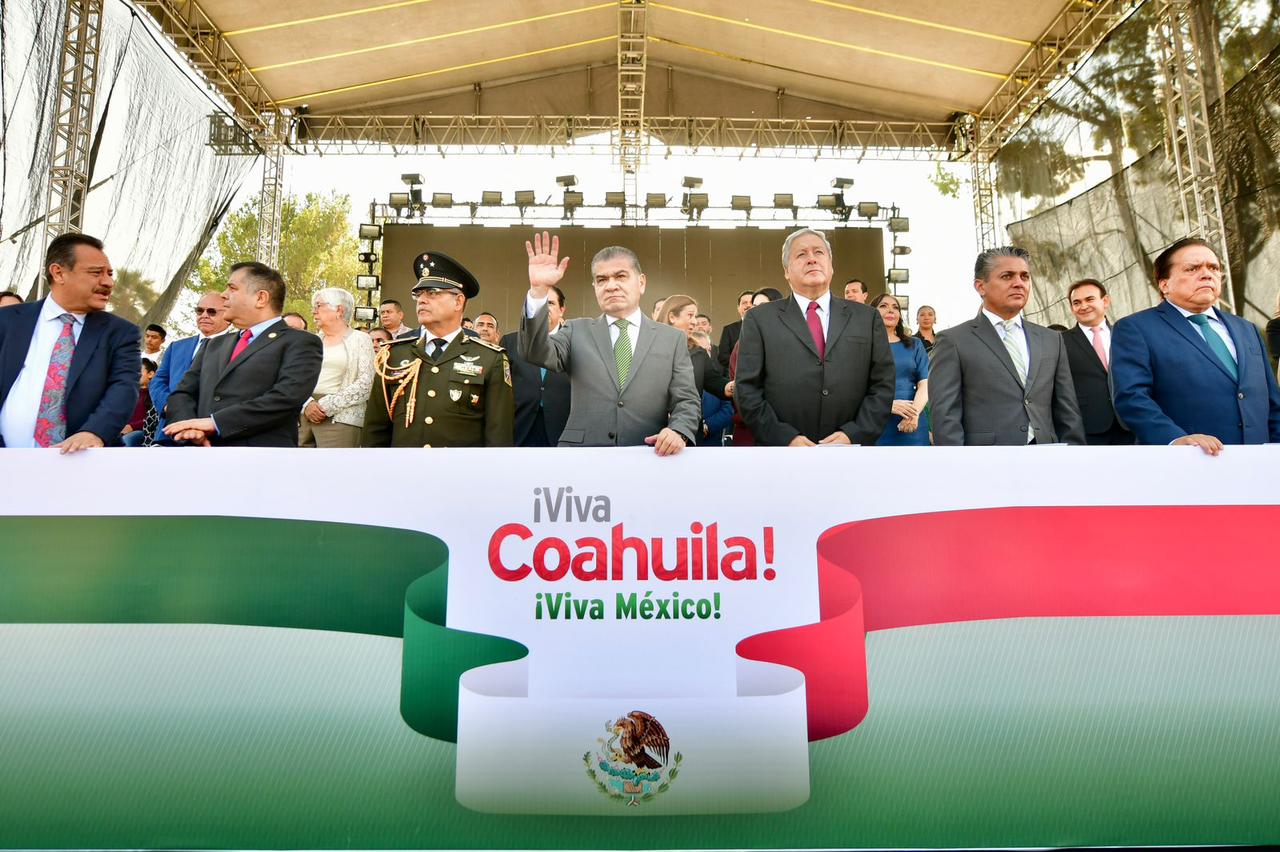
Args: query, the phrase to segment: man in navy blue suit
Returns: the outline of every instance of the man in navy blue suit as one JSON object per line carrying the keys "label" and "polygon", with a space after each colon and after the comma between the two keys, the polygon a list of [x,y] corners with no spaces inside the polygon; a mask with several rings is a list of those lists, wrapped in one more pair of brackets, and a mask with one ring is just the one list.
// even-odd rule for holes
{"label": "man in navy blue suit", "polygon": [[176,389],[198,353],[209,340],[226,332],[230,324],[225,315],[225,302],[220,293],[206,293],[197,304],[196,312],[197,335],[178,340],[169,346],[149,387],[151,402],[156,411],[161,414],[158,429],[162,429],[166,423],[163,413],[169,397]]}
{"label": "man in navy blue suit", "polygon": [[98,238],[75,233],[56,236],[47,250],[44,269],[50,293],[45,299],[0,311],[0,447],[58,447],[63,454],[120,442],[120,433],[132,414],[139,392],[140,355],[138,327],[106,311],[114,285],[114,272]]}
{"label": "man in navy blue suit", "polygon": [[1251,323],[1216,309],[1222,286],[1222,270],[1216,254],[1207,241],[1186,237],[1169,246],[1155,261],[1155,278],[1165,300],[1159,305],[1120,320],[1114,327],[1111,349],[1115,410],[1141,444],[1198,446],[1210,455],[1217,455],[1225,444],[1257,444],[1280,441],[1280,388],[1270,368],[1260,333]]}

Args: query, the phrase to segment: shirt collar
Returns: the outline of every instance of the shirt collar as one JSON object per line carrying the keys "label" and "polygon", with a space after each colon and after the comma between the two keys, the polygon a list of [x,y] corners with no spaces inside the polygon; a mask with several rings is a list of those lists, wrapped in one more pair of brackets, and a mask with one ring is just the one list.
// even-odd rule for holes
{"label": "shirt collar", "polygon": [[809,302],[817,302],[819,310],[829,315],[831,297],[830,290],[825,291],[815,299],[810,299],[792,290],[792,294],[797,303],[800,308],[802,313],[807,313]]}
{"label": "shirt collar", "polygon": [[[269,328],[281,320],[281,316],[275,316],[247,328],[251,333],[251,340],[257,339]],[[236,334],[242,333],[245,329],[239,329]]]}
{"label": "shirt collar", "polygon": [[56,302],[53,296],[49,295],[45,300],[44,304],[41,309],[40,320],[44,321],[57,318],[66,313],[70,313],[75,319],[76,323],[83,324],[87,315],[85,312],[76,312],[68,311]]}
{"label": "shirt collar", "polygon": [[[1007,321],[983,307],[982,312],[993,326],[1002,326]],[[1017,328],[1022,329],[1023,325],[1023,316],[1020,311],[1016,316],[1012,318],[1012,321]]]}
{"label": "shirt collar", "polygon": [[1214,308],[1210,308],[1200,314],[1187,310],[1177,305],[1170,301],[1166,300],[1168,304],[1186,318],[1190,319],[1190,317],[1198,315],[1205,315],[1210,321],[1217,322],[1221,322]]}
{"label": "shirt collar", "polygon": [[[439,335],[439,338],[444,340],[446,349],[463,330],[460,325],[452,331],[443,335]],[[438,337],[433,334],[423,326],[421,329],[421,341],[424,346]]]}
{"label": "shirt collar", "polygon": [[[643,312],[638,308],[627,316],[620,319],[626,319],[630,326],[638,329],[643,319]],[[609,315],[608,320],[608,325],[616,325],[618,319]]]}

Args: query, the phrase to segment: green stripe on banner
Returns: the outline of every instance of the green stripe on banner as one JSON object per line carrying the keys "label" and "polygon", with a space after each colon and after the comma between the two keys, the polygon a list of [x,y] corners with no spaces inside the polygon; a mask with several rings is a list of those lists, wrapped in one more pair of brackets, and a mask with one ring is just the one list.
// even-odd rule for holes
{"label": "green stripe on banner", "polygon": [[499,638],[445,628],[448,548],[439,538],[418,531],[326,522],[226,517],[0,517],[0,541],[5,542],[0,564],[0,623],[205,623],[327,630],[404,638],[401,709],[404,720],[423,735],[455,742],[459,675],[473,667],[522,658],[527,652],[522,644]]}

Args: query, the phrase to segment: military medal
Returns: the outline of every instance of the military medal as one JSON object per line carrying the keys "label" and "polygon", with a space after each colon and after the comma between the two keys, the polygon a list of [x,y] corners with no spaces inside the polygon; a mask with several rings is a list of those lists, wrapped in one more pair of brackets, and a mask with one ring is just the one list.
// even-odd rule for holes
{"label": "military medal", "polygon": [[452,388],[449,390],[449,394],[452,401],[456,402],[460,401],[463,392],[459,389]]}

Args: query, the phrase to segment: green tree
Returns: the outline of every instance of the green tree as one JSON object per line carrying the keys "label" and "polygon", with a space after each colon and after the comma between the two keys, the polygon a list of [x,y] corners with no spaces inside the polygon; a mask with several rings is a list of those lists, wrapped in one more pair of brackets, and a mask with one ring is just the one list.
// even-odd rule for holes
{"label": "green tree", "polygon": [[[354,277],[361,268],[357,261],[358,243],[349,223],[350,200],[348,195],[331,192],[326,194],[308,193],[301,200],[294,194],[287,195],[282,202],[281,237],[278,267],[286,282],[288,295],[284,311],[296,311],[309,318],[312,297],[316,290],[326,286],[338,287],[354,292]],[[226,217],[212,245],[198,263],[193,278],[193,284],[199,292],[223,291],[232,264],[257,257],[258,201],[256,197]]]}
{"label": "green tree", "polygon": [[116,270],[110,303],[111,311],[117,315],[138,325],[147,310],[157,298],[157,292],[153,281],[143,278],[139,271],[125,268]]}

